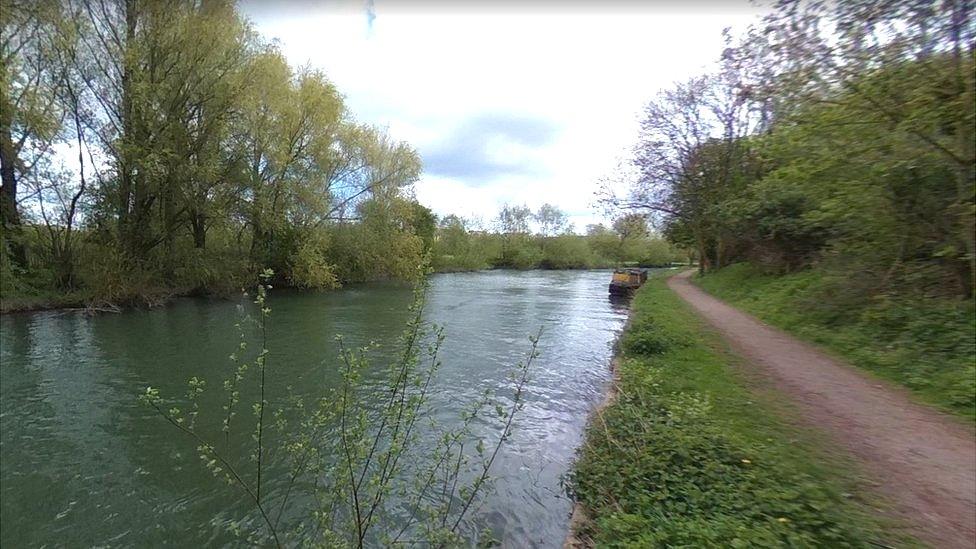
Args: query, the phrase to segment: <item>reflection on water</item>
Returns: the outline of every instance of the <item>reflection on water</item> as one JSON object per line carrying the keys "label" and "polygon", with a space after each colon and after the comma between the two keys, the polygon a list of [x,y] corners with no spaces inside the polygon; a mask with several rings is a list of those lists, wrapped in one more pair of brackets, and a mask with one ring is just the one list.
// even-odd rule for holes
{"label": "reflection on water", "polygon": [[[228,545],[225,523],[241,516],[245,505],[233,490],[217,489],[213,478],[197,464],[195,446],[138,404],[135,397],[148,384],[168,395],[183,394],[188,377],[204,377],[215,392],[232,367],[227,358],[237,345],[235,302],[186,298],[167,308],[88,318],[68,311],[5,316],[0,321],[0,542],[4,547],[120,545]],[[437,382],[435,412],[444,424],[458,420],[459,404],[483,391],[507,386],[506,376],[529,349],[528,336],[543,327],[539,358],[533,365],[526,406],[516,420],[513,436],[494,465],[495,489],[479,512],[508,546],[559,547],[565,533],[570,505],[559,483],[572,462],[588,412],[601,397],[607,382],[612,343],[626,316],[627,302],[607,301],[607,272],[495,272],[434,275],[426,316],[446,329]],[[399,284],[372,284],[321,294],[280,291],[272,296],[269,372],[274,372],[268,395],[285,395],[289,387],[309,397],[321,396],[338,383],[333,335],[341,333],[352,346],[377,340],[388,353],[405,322],[412,291]],[[200,415],[214,419],[211,429],[218,429],[220,402],[212,402]]]}

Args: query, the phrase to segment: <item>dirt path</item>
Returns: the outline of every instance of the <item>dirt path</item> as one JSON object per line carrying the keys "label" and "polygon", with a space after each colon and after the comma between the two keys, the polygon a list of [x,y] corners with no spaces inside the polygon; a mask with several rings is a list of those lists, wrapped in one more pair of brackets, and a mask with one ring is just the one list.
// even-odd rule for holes
{"label": "dirt path", "polygon": [[861,373],[777,329],[773,328],[709,295],[688,280],[691,271],[670,278],[668,285],[726,338],[735,350],[769,377],[776,387],[795,403],[803,421],[825,432],[839,447],[847,450],[861,462],[865,473],[893,505],[898,516],[912,527],[918,538],[935,546],[973,549],[976,545],[976,434],[964,425],[933,410],[913,402],[904,390]]}

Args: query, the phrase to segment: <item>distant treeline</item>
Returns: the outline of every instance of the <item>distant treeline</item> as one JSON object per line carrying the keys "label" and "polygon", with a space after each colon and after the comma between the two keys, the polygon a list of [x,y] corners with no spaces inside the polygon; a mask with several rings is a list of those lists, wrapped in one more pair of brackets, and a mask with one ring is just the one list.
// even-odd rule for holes
{"label": "distant treeline", "polygon": [[[687,254],[682,254],[661,236],[656,235],[649,229],[646,218],[639,214],[629,214],[617,218],[610,227],[599,224],[587,226],[585,235],[573,234],[565,214],[552,205],[545,204],[534,214],[526,206],[506,206],[502,208],[494,224],[495,231],[472,230],[471,223],[456,216],[447,216],[440,221],[432,249],[432,264],[435,270],[446,271],[471,270],[490,268],[542,269],[567,269],[624,266],[658,266],[688,260]],[[534,233],[530,228],[534,225],[538,228]]]}

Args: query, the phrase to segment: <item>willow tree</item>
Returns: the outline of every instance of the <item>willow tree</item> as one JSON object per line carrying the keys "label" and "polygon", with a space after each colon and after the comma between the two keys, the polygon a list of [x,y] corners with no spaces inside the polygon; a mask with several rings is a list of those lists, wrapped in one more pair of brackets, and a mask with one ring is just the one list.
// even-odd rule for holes
{"label": "willow tree", "polygon": [[122,250],[133,261],[145,261],[156,247],[165,242],[170,253],[175,234],[191,220],[200,224],[218,174],[222,172],[218,156],[228,114],[234,109],[245,76],[239,73],[249,52],[255,48],[254,40],[228,0],[189,1],[79,0],[74,3],[81,44],[78,65],[90,98],[91,130],[101,151],[108,159],[93,219],[113,231]]}
{"label": "willow tree", "polygon": [[231,127],[242,100],[252,83],[249,62],[264,47],[247,28],[235,11],[233,2],[211,1],[201,3],[200,8],[190,16],[180,20],[183,27],[175,32],[183,41],[184,60],[179,64],[180,76],[172,82],[178,87],[169,94],[176,100],[172,111],[173,123],[167,125],[166,142],[172,153],[163,198],[164,237],[170,249],[180,227],[188,227],[195,248],[205,249],[209,228],[225,219],[230,212],[237,189],[231,178],[234,158],[227,153]]}
{"label": "willow tree", "polygon": [[539,234],[544,237],[553,237],[565,231],[569,226],[569,220],[567,215],[559,208],[545,202],[537,211],[533,216],[539,227]]}
{"label": "willow tree", "polygon": [[307,240],[332,222],[355,216],[356,206],[361,201],[378,196],[396,196],[401,188],[416,181],[420,171],[419,157],[408,145],[392,140],[380,130],[358,124],[352,119],[339,93],[322,73],[309,70],[294,72],[279,52],[269,50],[254,58],[249,72],[252,83],[241,104],[240,114],[235,118],[230,148],[238,162],[239,178],[243,183],[239,210],[251,233],[251,260],[286,273],[290,256]]}

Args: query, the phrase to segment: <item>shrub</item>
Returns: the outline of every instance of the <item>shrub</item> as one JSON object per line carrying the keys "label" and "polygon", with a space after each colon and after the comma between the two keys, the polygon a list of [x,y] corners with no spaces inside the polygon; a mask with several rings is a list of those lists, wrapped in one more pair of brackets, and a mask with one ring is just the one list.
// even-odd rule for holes
{"label": "shrub", "polygon": [[290,260],[290,271],[289,280],[296,286],[304,288],[332,289],[338,287],[338,281],[335,271],[335,267],[327,261],[320,249],[312,243],[304,243],[298,249]]}

